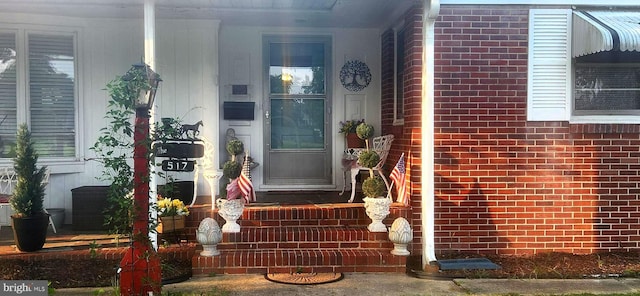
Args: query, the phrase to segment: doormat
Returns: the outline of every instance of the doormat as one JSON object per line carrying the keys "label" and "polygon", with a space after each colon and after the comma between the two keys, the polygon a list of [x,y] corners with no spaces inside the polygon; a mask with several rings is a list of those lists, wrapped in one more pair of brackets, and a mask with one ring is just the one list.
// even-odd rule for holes
{"label": "doormat", "polygon": [[500,269],[500,266],[492,262],[486,258],[470,258],[466,259],[459,259],[441,260],[437,260],[440,270],[462,270],[485,269]]}
{"label": "doormat", "polygon": [[269,273],[265,274],[265,278],[270,281],[278,283],[286,284],[303,285],[309,285],[322,284],[334,282],[341,280],[344,277],[342,273],[295,273],[291,274],[281,273]]}

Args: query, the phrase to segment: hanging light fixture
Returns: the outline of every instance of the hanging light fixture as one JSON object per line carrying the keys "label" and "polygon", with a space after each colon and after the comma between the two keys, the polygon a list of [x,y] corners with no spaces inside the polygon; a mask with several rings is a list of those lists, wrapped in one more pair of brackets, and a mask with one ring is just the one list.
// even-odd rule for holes
{"label": "hanging light fixture", "polygon": [[153,105],[154,100],[156,95],[159,84],[162,81],[157,73],[152,70],[150,66],[145,63],[140,63],[132,64],[132,66],[126,73],[123,77],[124,81],[140,80],[144,79],[148,83],[148,87],[143,87],[139,90],[139,94],[136,100],[135,105],[136,109],[143,108],[149,110]]}

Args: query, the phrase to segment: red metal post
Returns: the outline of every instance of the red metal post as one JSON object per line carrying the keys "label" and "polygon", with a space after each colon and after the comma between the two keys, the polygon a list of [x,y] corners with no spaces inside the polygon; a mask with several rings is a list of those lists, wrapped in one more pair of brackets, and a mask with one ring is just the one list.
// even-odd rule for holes
{"label": "red metal post", "polygon": [[150,148],[149,131],[149,110],[145,108],[137,108],[136,113],[134,139],[134,194],[133,209],[135,213],[133,227],[133,244],[126,253],[120,264],[121,269],[120,276],[120,295],[160,295],[161,289],[161,275],[160,260],[155,250],[151,245],[148,234],[149,212],[149,182],[150,174],[148,157]]}

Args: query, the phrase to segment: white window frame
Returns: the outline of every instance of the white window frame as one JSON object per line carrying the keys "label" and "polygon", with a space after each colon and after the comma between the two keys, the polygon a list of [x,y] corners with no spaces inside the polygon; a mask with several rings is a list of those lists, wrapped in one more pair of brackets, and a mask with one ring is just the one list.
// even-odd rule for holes
{"label": "white window frame", "polygon": [[[82,85],[81,79],[82,75],[81,66],[82,56],[80,47],[82,32],[80,28],[73,27],[49,25],[45,26],[41,25],[21,25],[0,23],[0,32],[13,33],[16,37],[16,49],[17,53],[16,62],[17,79],[16,83],[17,109],[17,124],[25,122],[30,125],[29,91],[28,46],[28,34],[41,34],[59,36],[72,36],[74,44],[74,103],[75,155],[72,157],[47,157],[41,156],[39,160],[40,165],[44,165],[48,166],[51,173],[67,173],[83,171],[84,162],[81,157],[84,146],[82,144],[83,136],[82,131],[79,127],[79,123],[81,119]],[[12,159],[8,158],[0,158],[0,167],[9,166],[13,164]]]}
{"label": "white window frame", "polygon": [[[398,93],[398,63],[400,62],[404,63],[404,60],[399,62],[398,57],[398,36],[401,32],[405,32],[405,42],[407,36],[406,34],[407,30],[406,25],[404,19],[393,28],[393,36],[394,40],[393,45],[393,57],[394,64],[393,79],[394,83],[393,90],[394,97],[393,104],[393,125],[404,125],[404,113],[402,118],[398,118],[398,105],[401,103],[403,107],[403,113],[406,109],[404,102],[405,97],[404,94],[404,79],[403,77],[402,101],[403,102],[399,102]],[[405,68],[404,74],[406,74],[406,70]],[[406,53],[404,57],[406,59]],[[405,49],[406,52],[406,46]]]}
{"label": "white window frame", "polygon": [[575,71],[574,60],[571,55],[572,21],[573,9],[531,9],[529,15],[529,44],[528,67],[527,104],[527,121],[566,121],[577,124],[636,124],[640,123],[640,116],[619,114],[607,115],[579,115],[574,113],[574,77]]}

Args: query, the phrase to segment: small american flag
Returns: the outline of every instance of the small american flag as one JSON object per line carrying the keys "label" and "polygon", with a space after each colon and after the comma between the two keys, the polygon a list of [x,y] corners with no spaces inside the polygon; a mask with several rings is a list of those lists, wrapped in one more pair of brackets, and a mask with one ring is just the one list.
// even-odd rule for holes
{"label": "small american flag", "polygon": [[395,186],[397,194],[397,202],[402,203],[406,206],[410,205],[409,204],[409,197],[408,193],[406,189],[406,183],[405,179],[406,171],[404,157],[404,152],[398,161],[396,165],[393,169],[390,175],[390,178],[396,186]]}
{"label": "small american flag", "polygon": [[[246,175],[245,170],[243,169],[238,179],[238,185],[244,197],[245,203],[256,202],[256,195],[250,177]],[[248,154],[249,153],[245,154],[243,166],[249,168],[249,158]]]}

